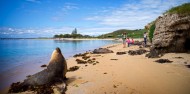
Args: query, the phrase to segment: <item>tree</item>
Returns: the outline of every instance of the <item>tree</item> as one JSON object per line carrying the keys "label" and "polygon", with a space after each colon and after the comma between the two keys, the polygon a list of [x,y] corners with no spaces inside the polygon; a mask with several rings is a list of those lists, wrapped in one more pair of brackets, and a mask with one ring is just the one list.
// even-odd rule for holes
{"label": "tree", "polygon": [[77,34],[77,29],[76,28],[72,31],[72,35]]}
{"label": "tree", "polygon": [[62,38],[65,36],[62,34],[60,34],[59,37]]}
{"label": "tree", "polygon": [[59,38],[59,35],[54,35],[54,38]]}
{"label": "tree", "polygon": [[66,38],[71,38],[71,35],[69,34],[64,34],[63,37]]}

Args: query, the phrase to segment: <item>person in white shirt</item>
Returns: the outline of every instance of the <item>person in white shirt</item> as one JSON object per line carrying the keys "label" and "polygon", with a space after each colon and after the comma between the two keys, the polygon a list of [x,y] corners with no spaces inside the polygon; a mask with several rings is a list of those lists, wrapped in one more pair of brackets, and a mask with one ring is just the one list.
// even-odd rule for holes
{"label": "person in white shirt", "polygon": [[126,46],[126,41],[127,35],[125,31],[122,35],[123,48],[127,47]]}
{"label": "person in white shirt", "polygon": [[148,33],[144,32],[144,43],[146,47],[147,41],[147,34]]}

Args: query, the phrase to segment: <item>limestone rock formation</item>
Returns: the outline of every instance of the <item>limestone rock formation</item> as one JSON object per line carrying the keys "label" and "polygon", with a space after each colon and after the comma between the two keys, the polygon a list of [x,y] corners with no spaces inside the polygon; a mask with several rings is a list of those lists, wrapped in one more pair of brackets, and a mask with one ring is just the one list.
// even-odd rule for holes
{"label": "limestone rock formation", "polygon": [[158,51],[159,53],[174,52],[185,52],[190,50],[190,19],[190,15],[182,16],[184,15],[172,14],[168,14],[158,18],[156,22],[156,27],[154,33],[153,41],[152,44],[153,48],[151,49]]}

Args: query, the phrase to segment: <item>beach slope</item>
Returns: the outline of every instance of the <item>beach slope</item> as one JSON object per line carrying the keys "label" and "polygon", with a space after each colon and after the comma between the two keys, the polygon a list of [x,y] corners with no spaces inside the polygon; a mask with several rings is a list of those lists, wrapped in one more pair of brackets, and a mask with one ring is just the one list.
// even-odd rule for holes
{"label": "beach slope", "polygon": [[114,44],[103,47],[114,51],[114,53],[104,54],[88,54],[92,60],[93,58],[100,63],[92,64],[77,64],[76,59],[82,59],[81,57],[71,58],[67,60],[68,64],[68,68],[74,66],[79,66],[80,68],[76,71],[68,72],[67,75],[68,79],[67,84],[68,84],[66,94],[190,94],[190,69],[186,65],[190,64],[190,54],[184,53],[168,53],[161,57],[163,59],[169,59],[173,63],[157,63],[154,61],[161,58],[149,58],[145,57],[145,54],[132,56],[128,54],[118,55],[117,56],[116,52],[126,52],[130,50],[137,50],[140,48],[137,46],[133,46],[126,48],[122,48],[122,44]]}

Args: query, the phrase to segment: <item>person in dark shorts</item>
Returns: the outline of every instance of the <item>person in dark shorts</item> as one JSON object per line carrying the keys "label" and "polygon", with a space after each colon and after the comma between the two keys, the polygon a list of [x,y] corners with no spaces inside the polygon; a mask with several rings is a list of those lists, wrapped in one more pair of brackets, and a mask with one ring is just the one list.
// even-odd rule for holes
{"label": "person in dark shorts", "polygon": [[144,32],[144,46],[148,45],[147,44],[147,34],[148,33]]}

